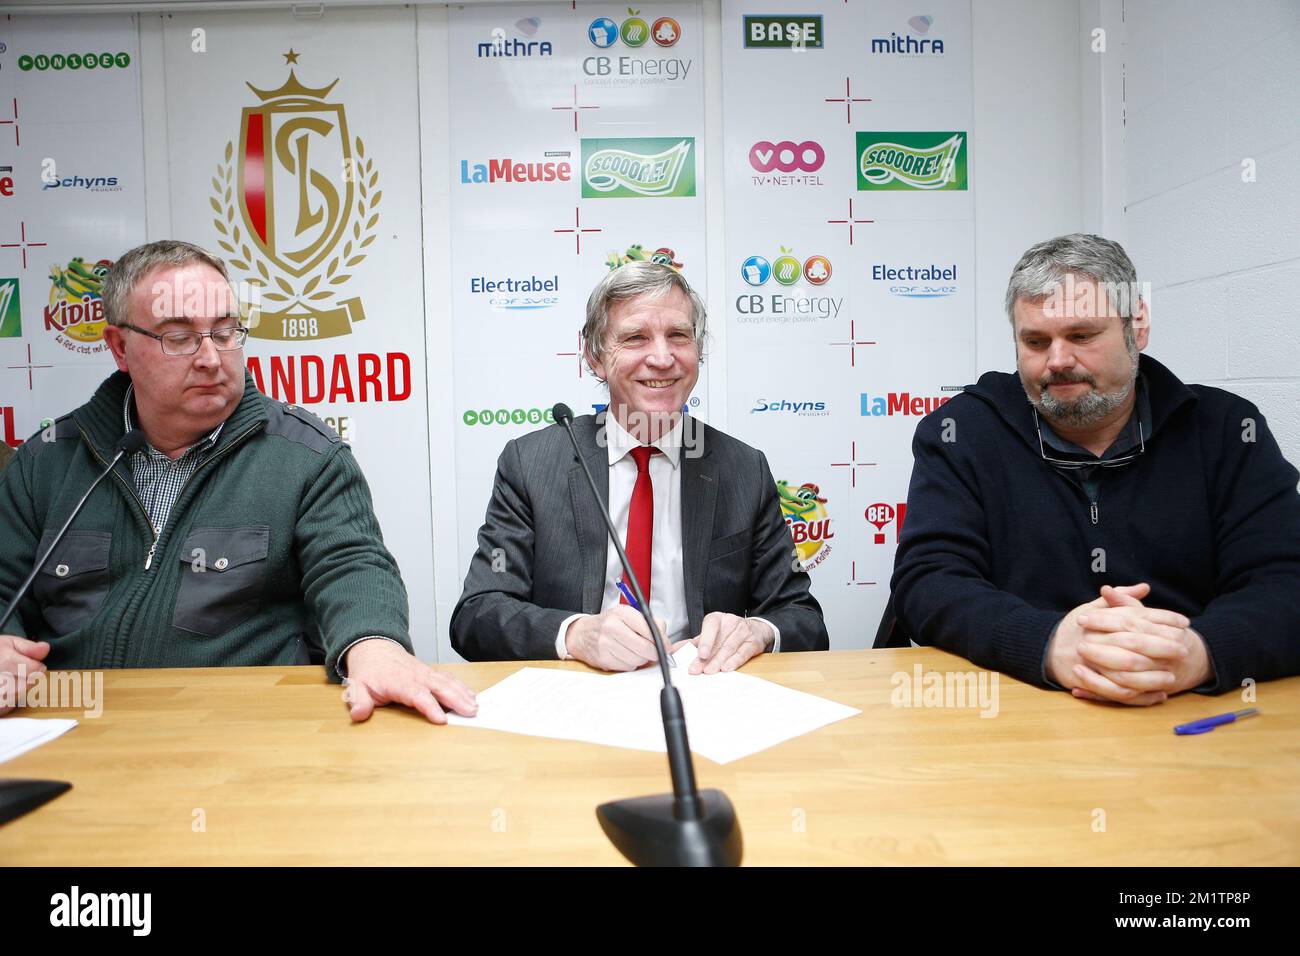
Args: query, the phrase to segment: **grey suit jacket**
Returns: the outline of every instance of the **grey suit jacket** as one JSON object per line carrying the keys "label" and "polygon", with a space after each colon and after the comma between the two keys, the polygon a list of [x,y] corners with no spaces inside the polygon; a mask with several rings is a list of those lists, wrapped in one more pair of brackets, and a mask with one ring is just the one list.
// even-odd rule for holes
{"label": "grey suit jacket", "polygon": [[[468,660],[556,659],[555,641],[562,621],[573,613],[600,613],[609,537],[569,438],[557,424],[509,441],[499,459],[493,491],[462,594],[451,618],[451,645]],[[820,606],[810,592],[808,573],[796,569],[792,539],[782,516],[772,475],[763,453],[687,415],[684,426],[681,485],[684,581],[690,633],[698,634],[705,614],[714,611],[763,617],[781,629],[781,651],[828,649],[829,642]],[[575,418],[573,429],[604,502],[608,495],[608,459],[603,434],[603,415]]]}

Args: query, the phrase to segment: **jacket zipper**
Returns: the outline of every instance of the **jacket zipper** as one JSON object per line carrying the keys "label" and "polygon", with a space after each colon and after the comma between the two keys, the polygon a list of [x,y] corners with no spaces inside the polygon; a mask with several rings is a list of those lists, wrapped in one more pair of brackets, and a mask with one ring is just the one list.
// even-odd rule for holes
{"label": "jacket zipper", "polygon": [[1097,525],[1099,520],[1099,511],[1097,502],[1094,499],[1090,504],[1090,512],[1091,522],[1093,525]]}

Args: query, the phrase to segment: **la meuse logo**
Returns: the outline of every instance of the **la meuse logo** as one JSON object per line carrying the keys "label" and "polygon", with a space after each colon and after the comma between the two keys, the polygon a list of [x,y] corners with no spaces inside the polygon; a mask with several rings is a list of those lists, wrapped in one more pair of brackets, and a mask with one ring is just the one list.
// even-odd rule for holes
{"label": "la meuse logo", "polygon": [[905,392],[890,392],[883,396],[860,393],[860,415],[871,417],[886,417],[898,414],[913,416],[924,416],[950,401],[953,395],[929,396],[914,395]]}
{"label": "la meuse logo", "polygon": [[568,161],[521,162],[508,158],[492,159],[485,163],[472,163],[467,160],[460,160],[460,183],[465,184],[494,184],[498,182],[521,183],[567,182],[571,181],[572,167]]}

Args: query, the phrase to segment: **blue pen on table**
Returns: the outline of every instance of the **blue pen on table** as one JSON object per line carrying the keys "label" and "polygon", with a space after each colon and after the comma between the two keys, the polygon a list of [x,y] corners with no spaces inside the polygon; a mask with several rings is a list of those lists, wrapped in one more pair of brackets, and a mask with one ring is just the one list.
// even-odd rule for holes
{"label": "blue pen on table", "polygon": [[1258,708],[1254,707],[1235,712],[1230,712],[1179,725],[1174,728],[1175,735],[1194,735],[1208,732],[1219,726],[1233,722],[1239,718],[1254,716],[1260,712]]}
{"label": "blue pen on table", "polygon": [[[619,579],[616,583],[617,587],[630,607],[639,612],[642,610],[639,604],[624,581]],[[672,655],[668,653],[668,660],[669,666],[676,667],[676,662]],[[665,646],[665,653],[669,649]]]}

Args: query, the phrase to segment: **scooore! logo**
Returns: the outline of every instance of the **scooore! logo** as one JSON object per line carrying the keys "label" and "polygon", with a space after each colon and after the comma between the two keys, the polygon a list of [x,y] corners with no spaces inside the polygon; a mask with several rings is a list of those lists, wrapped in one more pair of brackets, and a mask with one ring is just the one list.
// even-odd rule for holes
{"label": "scooore! logo", "polygon": [[505,28],[500,27],[492,28],[489,41],[477,43],[477,54],[479,58],[493,58],[497,57],[516,58],[553,55],[552,44],[548,41],[531,39],[537,35],[541,22],[539,17],[529,17],[518,20],[514,25],[516,36],[507,38]]}
{"label": "scooore! logo", "polygon": [[877,283],[888,283],[888,290],[891,295],[912,298],[933,298],[950,296],[958,292],[956,263],[948,266],[930,265],[891,266],[882,263],[871,266],[871,280]]}
{"label": "scooore! logo", "polygon": [[962,132],[859,132],[857,136],[857,190],[967,190],[967,165],[966,134]]}
{"label": "scooore! logo", "polygon": [[807,49],[824,49],[823,14],[801,15],[763,15],[742,15],[744,48]]}
{"label": "scooore! logo", "polygon": [[642,245],[632,244],[626,252],[621,254],[614,250],[609,253],[606,259],[606,264],[611,271],[631,262],[642,261],[648,261],[667,266],[679,271],[684,267],[683,263],[675,259],[676,255],[673,249],[666,247],[660,247],[651,253],[647,253]]}
{"label": "scooore! logo", "polygon": [[0,278],[0,338],[20,337],[22,333],[21,326],[21,312],[19,282],[18,278]]}
{"label": "scooore! logo", "polygon": [[786,414],[802,417],[826,417],[829,413],[826,402],[818,400],[796,400],[780,399],[770,400],[761,398],[755,401],[755,405],[751,410],[751,414],[769,413]]}
{"label": "scooore! logo", "polygon": [[778,480],[776,484],[781,509],[787,526],[790,530],[798,558],[804,570],[809,571],[824,561],[832,551],[828,541],[834,536],[826,506],[828,500],[821,496],[819,488],[815,483],[804,483],[794,490],[786,480]]}
{"label": "scooore! logo", "polygon": [[[212,223],[232,270],[243,271],[251,284],[264,287],[260,299],[284,306],[280,312],[262,311],[249,319],[251,336],[279,340],[311,340],[346,335],[366,316],[360,297],[343,298],[354,271],[368,256],[367,248],[378,238],[379,175],[361,137],[351,137],[344,105],[325,101],[339,79],[322,88],[304,87],[291,67],[288,79],[277,89],[266,91],[246,83],[260,104],[243,108],[240,124],[238,154],[233,141],[226,143],[223,161],[218,164],[210,203],[217,214]],[[296,63],[300,54],[290,51],[285,61]]]}
{"label": "scooore! logo", "polygon": [[694,137],[620,139],[582,139],[581,144],[583,170],[582,198],[638,198],[687,197],[696,195]]}
{"label": "scooore! logo", "polygon": [[[950,401],[954,395],[927,396],[913,395],[908,392],[890,392],[885,395],[873,395],[865,392],[860,394],[860,415],[870,417],[887,417],[899,414],[907,416],[924,416]],[[945,387],[945,391],[960,392],[958,387]]]}
{"label": "scooore! logo", "polygon": [[81,190],[96,192],[112,192],[121,191],[121,186],[117,176],[95,176],[87,177],[79,175],[45,179],[42,190],[60,189]]}
{"label": "scooore! logo", "polygon": [[131,62],[130,56],[125,52],[119,52],[115,54],[110,52],[88,53],[23,54],[18,57],[18,67],[22,72],[52,70],[59,71],[64,70],[128,68]]}
{"label": "scooore! logo", "polygon": [[[907,56],[932,55],[942,55],[944,51],[944,43],[942,39],[923,36],[919,37],[908,33],[901,34],[891,31],[889,37],[877,37],[871,39],[871,53],[876,54],[887,54]],[[919,15],[909,19],[908,24],[916,34],[927,34],[934,21],[933,16]]]}
{"label": "scooore! logo", "polygon": [[[844,299],[826,295],[814,295],[803,289],[791,288],[791,292],[743,293],[737,296],[735,304],[739,322],[749,324],[771,324],[804,323],[838,316]],[[780,246],[780,255],[773,260],[760,255],[752,255],[741,263],[740,274],[743,281],[751,287],[760,288],[773,279],[778,286],[791,287],[806,285],[817,289],[831,281],[833,271],[830,259],[820,254],[801,259],[795,256],[790,248]]]}
{"label": "scooore! logo", "polygon": [[489,160],[485,163],[473,163],[468,160],[460,160],[460,180],[461,184],[530,183],[570,182],[572,169],[569,162],[559,157],[570,157],[570,151],[547,151],[542,162],[521,162],[508,158]]}
{"label": "scooore! logo", "polygon": [[607,49],[613,46],[621,39],[624,45],[633,48],[640,48],[650,41],[661,48],[673,47],[681,37],[680,23],[672,17],[660,17],[651,24],[640,16],[640,11],[629,7],[627,19],[620,25],[608,17],[601,17],[592,21],[588,28],[588,38],[593,45],[601,49]]}
{"label": "scooore! logo", "polygon": [[74,257],[64,269],[55,264],[51,268],[51,289],[49,303],[44,310],[44,327],[47,332],[53,332],[58,343],[70,351],[80,354],[92,355],[104,352],[108,346],[103,341],[103,331],[106,323],[101,296],[102,281],[113,264],[111,260],[101,259],[93,265],[87,265],[82,257]]}
{"label": "scooore! logo", "polygon": [[463,423],[468,426],[515,425],[553,423],[552,408],[497,408],[499,409],[466,410],[462,416]]}
{"label": "scooore! logo", "polygon": [[495,310],[528,311],[549,308],[558,304],[558,274],[548,278],[532,275],[526,278],[509,277],[500,279],[492,279],[482,276],[471,277],[470,290],[472,295],[489,297],[489,305]]}

